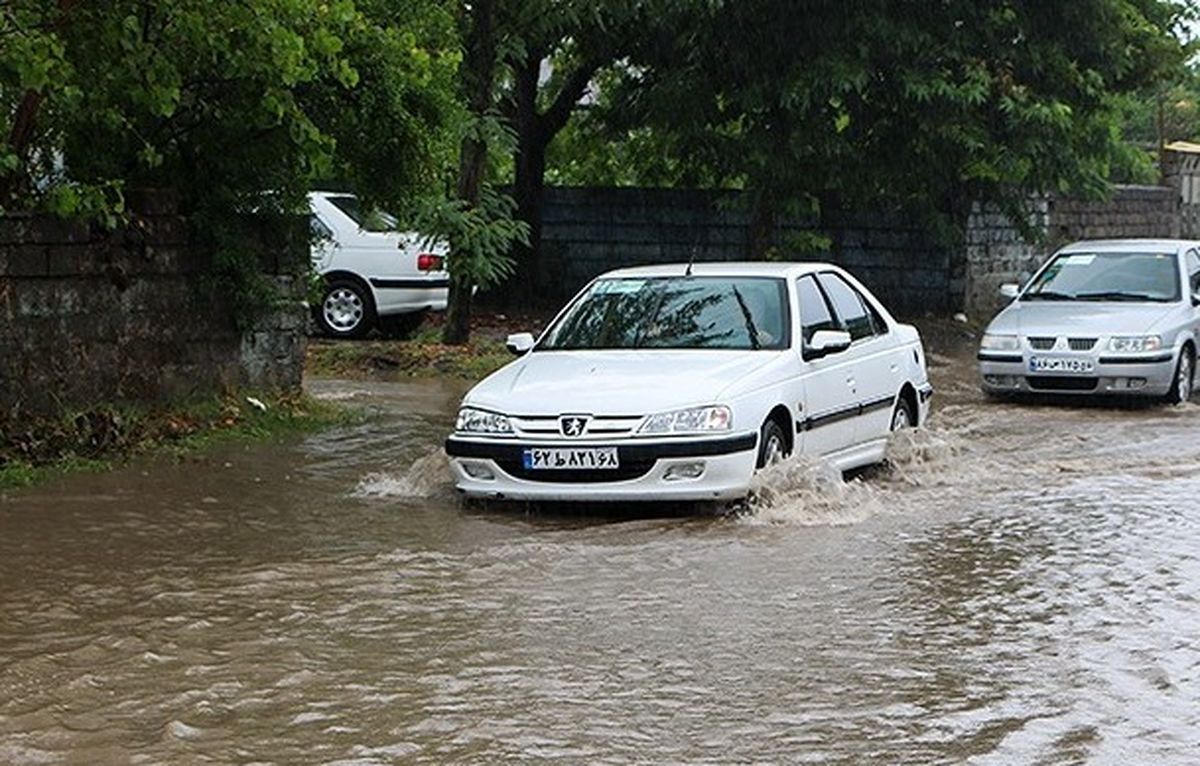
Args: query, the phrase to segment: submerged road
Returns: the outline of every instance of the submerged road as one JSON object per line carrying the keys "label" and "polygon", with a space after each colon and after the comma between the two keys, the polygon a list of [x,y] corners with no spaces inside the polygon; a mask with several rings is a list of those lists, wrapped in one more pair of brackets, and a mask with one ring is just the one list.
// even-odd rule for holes
{"label": "submerged road", "polygon": [[314,394],[379,409],[370,423],[280,446],[230,449],[181,463],[153,461],[0,498],[0,763],[495,763],[499,761],[585,763],[811,762],[832,764],[1197,763],[1200,753],[1200,406],[1137,409],[994,404],[942,369],[932,427],[894,442],[892,465],[845,483],[814,462],[793,462],[764,477],[760,501],[741,516],[620,520],[462,507],[448,490],[439,449],[460,393],[435,384],[316,382]]}

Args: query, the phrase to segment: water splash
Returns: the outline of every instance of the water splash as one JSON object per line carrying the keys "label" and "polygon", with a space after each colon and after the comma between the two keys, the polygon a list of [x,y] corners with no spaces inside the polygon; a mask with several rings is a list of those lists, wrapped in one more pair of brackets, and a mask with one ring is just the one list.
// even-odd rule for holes
{"label": "water splash", "polygon": [[843,525],[859,523],[881,510],[877,491],[860,480],[845,481],[840,472],[826,461],[808,456],[797,456],[765,469],[755,476],[745,512],[738,516],[742,522],[754,525],[798,525],[802,526]]}
{"label": "water splash", "polygon": [[362,478],[352,493],[354,497],[370,499],[385,498],[419,498],[450,497],[453,493],[448,460],[441,448],[437,448],[418,458],[401,475],[385,472],[372,472]]}

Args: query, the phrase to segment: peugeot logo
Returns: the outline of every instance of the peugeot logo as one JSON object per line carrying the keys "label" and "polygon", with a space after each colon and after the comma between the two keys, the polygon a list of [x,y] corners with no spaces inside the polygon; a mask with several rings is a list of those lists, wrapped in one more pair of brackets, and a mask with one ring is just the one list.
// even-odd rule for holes
{"label": "peugeot logo", "polygon": [[574,415],[564,416],[559,418],[560,431],[564,437],[578,437],[582,436],[590,418],[589,416]]}

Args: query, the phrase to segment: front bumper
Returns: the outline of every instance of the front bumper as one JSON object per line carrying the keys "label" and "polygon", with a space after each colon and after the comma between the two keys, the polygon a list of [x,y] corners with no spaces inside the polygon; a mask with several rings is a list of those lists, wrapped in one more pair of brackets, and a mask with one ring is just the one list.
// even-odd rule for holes
{"label": "front bumper", "polygon": [[989,393],[1024,393],[1115,396],[1163,396],[1169,391],[1173,382],[1177,352],[1166,350],[1151,354],[1122,356],[1102,354],[1080,354],[1071,357],[1094,362],[1094,371],[1084,373],[1033,372],[1030,368],[1030,354],[1019,352],[979,352],[978,357],[982,388]]}
{"label": "front bumper", "polygon": [[[545,501],[689,501],[737,499],[746,495],[755,469],[758,433],[752,432],[723,437],[663,440],[563,441],[548,442],[517,439],[495,439],[458,435],[450,436],[445,445],[457,489],[469,497]],[[536,470],[523,467],[524,450],[531,448],[567,449],[616,446],[621,468],[613,470]],[[702,472],[694,478],[666,478],[672,467],[702,463]]]}

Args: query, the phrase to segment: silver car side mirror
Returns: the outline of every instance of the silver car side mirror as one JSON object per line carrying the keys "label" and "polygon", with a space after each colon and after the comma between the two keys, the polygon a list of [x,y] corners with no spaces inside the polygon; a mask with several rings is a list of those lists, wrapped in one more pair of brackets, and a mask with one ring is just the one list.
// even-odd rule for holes
{"label": "silver car side mirror", "polygon": [[815,332],[803,349],[803,355],[805,359],[816,359],[844,351],[850,347],[852,339],[848,332],[837,330],[820,330]]}
{"label": "silver car side mirror", "polygon": [[506,348],[513,354],[517,356],[523,355],[532,349],[535,343],[535,337],[531,334],[527,332],[508,335],[506,341]]}
{"label": "silver car side mirror", "polygon": [[1020,287],[1017,283],[1005,283],[1000,286],[999,291],[1002,296],[1009,299],[1014,299],[1019,295]]}

